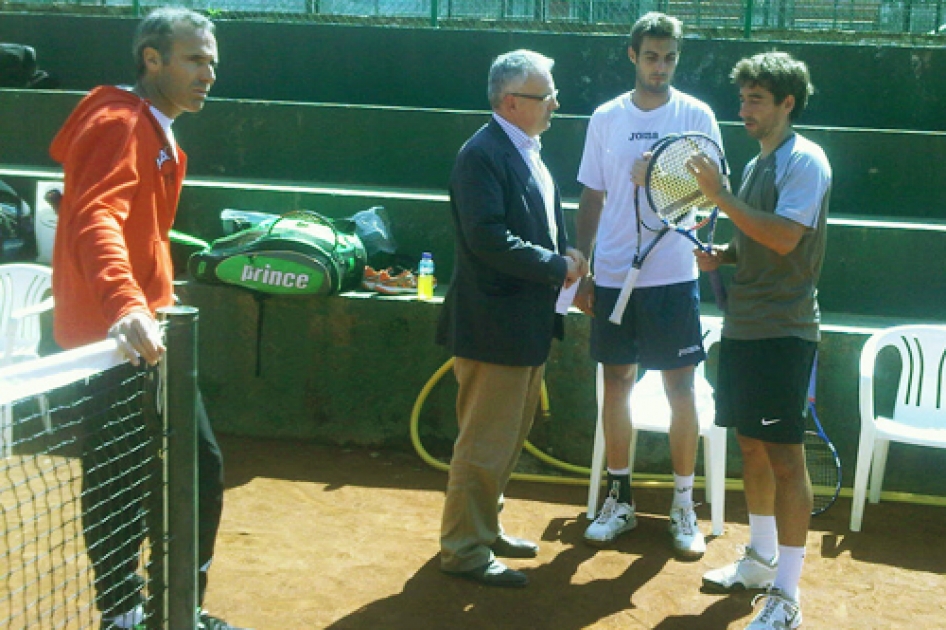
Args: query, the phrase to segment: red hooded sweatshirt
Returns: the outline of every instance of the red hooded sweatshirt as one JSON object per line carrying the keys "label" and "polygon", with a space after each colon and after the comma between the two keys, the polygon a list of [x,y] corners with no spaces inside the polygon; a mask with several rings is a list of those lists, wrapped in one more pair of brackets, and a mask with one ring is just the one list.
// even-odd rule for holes
{"label": "red hooded sweatshirt", "polygon": [[53,253],[54,335],[59,346],[68,349],[105,339],[111,326],[132,310],[154,310],[173,303],[173,270],[170,255],[169,232],[174,219],[186,168],[186,155],[179,149],[176,156],[159,123],[150,112],[149,103],[128,90],[108,86],[96,88],[79,103],[51,144],[50,155],[64,166],[65,183]]}

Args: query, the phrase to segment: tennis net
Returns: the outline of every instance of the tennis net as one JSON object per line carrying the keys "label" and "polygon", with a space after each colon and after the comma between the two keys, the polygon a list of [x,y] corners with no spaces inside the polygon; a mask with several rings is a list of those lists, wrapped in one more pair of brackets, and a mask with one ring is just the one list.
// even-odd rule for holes
{"label": "tennis net", "polygon": [[[166,326],[168,354],[157,367],[131,366],[112,340],[0,369],[0,577],[0,627],[11,629],[99,629],[105,616],[127,615],[125,619],[149,630],[193,627],[196,607],[195,501],[196,466],[188,463],[196,458],[195,435],[185,427],[179,432],[171,426],[175,420],[192,426],[197,369],[174,370],[182,362],[195,361],[196,313],[173,313]],[[180,544],[184,554],[172,560],[168,555],[170,539]],[[183,465],[175,465],[173,458],[184,457]],[[172,528],[184,521],[183,532]]]}

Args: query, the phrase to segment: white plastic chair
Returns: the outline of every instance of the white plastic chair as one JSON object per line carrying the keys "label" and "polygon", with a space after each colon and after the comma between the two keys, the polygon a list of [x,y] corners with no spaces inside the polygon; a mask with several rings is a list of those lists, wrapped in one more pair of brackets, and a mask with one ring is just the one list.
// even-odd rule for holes
{"label": "white plastic chair", "polygon": [[[694,384],[700,435],[703,439],[705,479],[707,491],[707,499],[711,506],[712,531],[714,535],[723,534],[724,525],[727,430],[715,425],[715,404],[712,385],[705,379],[704,362],[696,367]],[[664,389],[661,373],[655,369],[647,372],[634,387],[631,396],[632,434],[629,457],[629,466],[633,477],[633,471],[638,431],[669,433],[671,412]],[[597,368],[597,396],[598,404],[597,427],[594,441],[587,513],[589,520],[596,517],[601,481],[605,460],[605,444],[602,420],[603,382],[603,367],[599,364]],[[721,321],[717,318],[703,318],[704,344],[707,354],[713,345],[719,342],[721,334]]]}
{"label": "white plastic chair", "polygon": [[[0,264],[0,368],[15,363],[39,358],[38,351],[41,339],[40,315],[53,307],[53,297],[46,297],[51,289],[51,268],[40,265],[21,263]],[[12,409],[8,404],[0,407],[0,455],[7,456],[12,442]],[[46,430],[51,432],[51,420],[46,397],[40,395],[37,399]]]}
{"label": "white plastic chair", "polygon": [[41,339],[40,315],[53,307],[53,298],[46,295],[51,289],[52,270],[46,266],[24,263],[0,264],[0,366],[39,357],[38,350]]}
{"label": "white plastic chair", "polygon": [[[870,337],[861,352],[859,383],[859,400],[861,427],[854,484],[850,529],[857,533],[861,528],[869,479],[870,483],[869,498],[872,503],[879,503],[890,441],[936,448],[946,448],[946,326],[910,325],[889,328]],[[901,359],[901,370],[892,417],[877,416],[875,409],[874,374],[878,354],[886,347],[896,347]]]}

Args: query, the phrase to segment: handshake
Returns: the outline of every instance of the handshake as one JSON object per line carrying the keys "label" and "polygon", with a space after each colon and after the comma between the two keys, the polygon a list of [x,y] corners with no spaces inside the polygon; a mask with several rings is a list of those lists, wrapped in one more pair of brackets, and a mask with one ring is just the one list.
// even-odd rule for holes
{"label": "handshake", "polygon": [[588,261],[580,251],[574,248],[570,247],[566,250],[565,259],[567,263],[567,272],[564,284],[564,288],[569,288],[571,285],[585,277],[589,272],[589,265]]}

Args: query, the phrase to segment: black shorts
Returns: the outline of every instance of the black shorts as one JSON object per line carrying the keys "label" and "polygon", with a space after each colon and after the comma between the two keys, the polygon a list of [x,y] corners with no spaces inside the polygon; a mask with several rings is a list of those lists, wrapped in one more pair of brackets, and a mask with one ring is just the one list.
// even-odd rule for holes
{"label": "black shorts", "polygon": [[699,315],[700,294],[697,282],[693,281],[664,286],[640,288],[633,290],[620,326],[613,324],[608,319],[621,290],[596,286],[590,344],[592,360],[607,365],[622,365],[639,364],[643,369],[669,370],[697,364],[705,359]]}
{"label": "black shorts", "polygon": [[718,426],[736,428],[740,435],[772,443],[794,444],[803,442],[806,422],[808,386],[817,343],[794,337],[754,340],[735,340],[723,337],[721,343],[716,391],[716,422]]}

